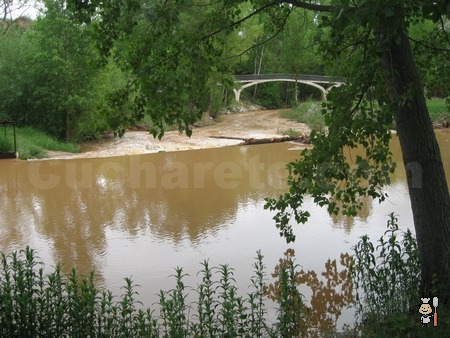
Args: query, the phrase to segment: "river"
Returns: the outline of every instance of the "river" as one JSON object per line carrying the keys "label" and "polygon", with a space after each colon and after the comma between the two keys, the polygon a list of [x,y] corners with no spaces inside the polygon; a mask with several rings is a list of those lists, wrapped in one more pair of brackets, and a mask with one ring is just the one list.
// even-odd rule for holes
{"label": "river", "polygon": [[[279,195],[285,191],[286,163],[296,158],[301,150],[296,144],[284,143],[185,151],[91,159],[29,161],[7,160],[0,161],[0,250],[5,253],[23,248],[28,245],[35,249],[48,268],[61,261],[65,273],[75,266],[82,275],[95,270],[97,283],[119,295],[124,284],[123,278],[131,276],[139,288],[139,298],[146,307],[158,300],[156,295],[160,289],[168,290],[175,285],[169,277],[179,265],[188,275],[185,283],[194,287],[203,260],[209,259],[211,265],[228,264],[235,269],[235,275],[239,288],[244,289],[248,287],[257,250],[261,250],[269,275],[287,248],[295,249],[296,261],[305,270],[323,271],[327,259],[339,259],[340,253],[349,252],[363,234],[368,234],[374,240],[380,237],[386,229],[387,215],[391,212],[398,214],[401,229],[412,228],[412,217],[403,167],[399,166],[390,186],[385,187],[390,199],[381,204],[367,200],[359,215],[355,218],[331,217],[307,199],[305,206],[313,214],[308,224],[295,226],[296,242],[288,246],[280,237],[272,219],[273,213],[263,209],[265,197]],[[450,134],[447,130],[437,131],[447,176],[450,177]],[[402,163],[398,141],[394,134],[391,149],[397,162]],[[352,322],[352,311],[346,310],[338,321],[339,325]],[[301,290],[308,300],[311,290],[302,286]]]}

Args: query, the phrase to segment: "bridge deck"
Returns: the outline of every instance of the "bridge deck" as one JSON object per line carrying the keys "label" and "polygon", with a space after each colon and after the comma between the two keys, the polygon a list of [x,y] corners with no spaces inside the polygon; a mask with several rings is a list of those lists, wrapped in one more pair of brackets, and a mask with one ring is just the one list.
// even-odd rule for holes
{"label": "bridge deck", "polygon": [[322,98],[325,102],[327,95],[331,88],[340,86],[345,82],[341,79],[334,77],[319,75],[311,75],[301,74],[297,75],[283,74],[260,74],[258,75],[251,74],[247,75],[236,75],[236,83],[241,82],[240,88],[234,88],[235,98],[237,102],[239,102],[241,93],[244,89],[261,83],[268,82],[282,81],[297,82],[315,87],[320,90]]}
{"label": "bridge deck", "polygon": [[335,77],[319,75],[313,75],[301,74],[297,75],[281,74],[249,74],[247,75],[236,75],[235,77],[238,81],[243,82],[249,82],[261,80],[281,80],[279,81],[288,80],[293,81],[297,80],[304,81],[309,81],[319,83],[343,83],[343,80]]}

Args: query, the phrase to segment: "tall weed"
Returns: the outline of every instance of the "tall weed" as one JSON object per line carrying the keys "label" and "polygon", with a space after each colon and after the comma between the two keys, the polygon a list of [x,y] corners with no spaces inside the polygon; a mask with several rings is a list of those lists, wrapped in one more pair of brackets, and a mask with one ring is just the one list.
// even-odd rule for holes
{"label": "tall weed", "polygon": [[[160,299],[156,309],[142,309],[142,304],[136,300],[138,286],[129,278],[125,278],[122,295],[116,299],[110,291],[97,289],[94,284],[94,273],[81,277],[74,268],[67,274],[63,274],[58,264],[50,274],[44,274],[44,266],[38,259],[34,250],[27,248],[22,251],[0,255],[0,337],[203,337],[291,337],[302,331],[301,322],[295,319],[302,309],[296,307],[301,304],[301,296],[295,286],[293,278],[296,273],[294,264],[283,266],[280,271],[279,282],[281,298],[279,304],[279,321],[268,325],[266,307],[267,295],[266,274],[262,255],[258,251],[248,295],[239,294],[234,275],[234,270],[226,264],[210,268],[208,261],[202,262],[201,281],[194,291],[184,284],[185,275],[181,267],[174,270],[175,287],[168,291],[160,290]],[[193,304],[186,304],[186,298],[189,291],[198,293],[198,300]]]}
{"label": "tall weed", "polygon": [[417,243],[409,228],[405,233],[398,229],[397,219],[392,212],[386,225],[388,229],[378,240],[376,248],[367,235],[363,236],[360,241],[354,248],[355,265],[352,271],[355,290],[360,312],[372,316],[376,320],[381,320],[386,317],[398,313],[405,313],[415,306],[419,298],[418,289],[420,278],[420,268]]}
{"label": "tall weed", "polygon": [[384,336],[393,332],[400,335],[407,334],[410,329],[408,313],[417,311],[416,307],[420,298],[419,297],[420,268],[417,243],[410,229],[405,232],[398,229],[397,218],[392,212],[387,223],[387,229],[382,237],[377,240],[378,244],[373,244],[367,235],[363,236],[354,249],[354,265],[351,270],[353,282],[356,293],[356,301],[358,313],[362,320],[364,329],[378,336]]}

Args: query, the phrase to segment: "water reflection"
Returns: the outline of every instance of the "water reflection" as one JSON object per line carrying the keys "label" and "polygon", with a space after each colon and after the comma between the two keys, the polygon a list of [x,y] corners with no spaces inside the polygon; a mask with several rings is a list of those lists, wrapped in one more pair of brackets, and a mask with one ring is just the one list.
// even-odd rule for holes
{"label": "water reflection", "polygon": [[[400,193],[408,197],[408,189],[406,185],[406,171],[403,162],[402,154],[399,140],[397,135],[393,133],[390,145],[390,149],[392,153],[393,161],[398,164],[395,171],[391,176],[391,185],[384,190],[388,192],[388,204],[390,198]],[[334,215],[330,216],[335,226],[346,230],[346,232],[350,233],[355,224],[355,221],[360,220],[364,222],[368,221],[372,214],[374,201],[368,197],[364,197],[359,199],[363,204],[356,218],[339,215]],[[450,134],[449,130],[444,129],[442,130],[437,130],[436,134],[439,144],[447,178],[450,176]],[[421,185],[421,172],[420,165],[412,163],[408,165],[408,169],[412,171],[412,176],[415,183]],[[362,149],[358,149],[346,150],[346,156],[347,160],[354,164],[357,155],[361,156],[364,155]],[[448,185],[450,189],[450,180],[448,180]]]}
{"label": "water reflection", "polygon": [[[304,311],[300,313],[297,319],[299,328],[308,328],[309,332],[308,337],[320,337],[329,332],[335,332],[338,324],[338,320],[344,309],[348,307],[353,301],[352,286],[349,270],[353,262],[352,257],[347,253],[341,254],[340,259],[339,268],[337,261],[329,259],[325,262],[325,272],[310,270],[298,269],[297,261],[295,255],[295,250],[289,248],[284,254],[283,258],[279,260],[272,277],[276,278],[276,281],[268,286],[267,292],[270,299],[279,302],[281,297],[282,288],[281,283],[281,269],[288,271],[293,268],[297,271],[291,275],[293,284],[300,287],[303,295],[306,291],[310,294],[306,303],[300,298],[295,301],[299,302],[296,306],[300,308],[305,307]],[[307,333],[303,331],[303,336]]]}
{"label": "water reflection", "polygon": [[1,249],[6,250],[29,243],[27,229],[33,226],[40,237],[52,239],[54,258],[68,266],[86,267],[86,273],[93,267],[101,271],[95,264],[97,253],[102,254],[106,249],[105,229],[113,229],[132,237],[146,229],[162,241],[180,242],[187,237],[194,244],[204,237],[205,232],[214,232],[216,228],[226,227],[233,222],[238,209],[242,206],[259,202],[267,195],[281,193],[285,183],[284,166],[297,155],[291,152],[261,152],[258,146],[148,155],[89,160],[45,161],[24,162],[14,161],[5,162],[0,180],[2,209],[1,232]]}

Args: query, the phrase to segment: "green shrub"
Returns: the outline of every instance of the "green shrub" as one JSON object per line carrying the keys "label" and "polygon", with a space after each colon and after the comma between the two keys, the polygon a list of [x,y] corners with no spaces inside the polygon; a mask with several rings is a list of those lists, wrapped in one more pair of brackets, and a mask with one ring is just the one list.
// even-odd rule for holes
{"label": "green shrub", "polygon": [[281,117],[287,118],[298,122],[307,124],[310,129],[321,132],[325,129],[325,125],[324,120],[322,113],[322,102],[314,101],[301,102],[297,107],[296,107],[291,110],[287,111],[283,111],[279,113]]}
{"label": "green shrub", "polygon": [[47,156],[47,152],[42,148],[38,147],[39,146],[29,145],[31,146],[22,148],[22,151],[19,151],[19,155],[20,159],[31,159],[44,158]]}
{"label": "green shrub", "polygon": [[301,135],[302,133],[298,131],[293,129],[294,128],[289,128],[289,129],[281,131],[281,132],[282,135],[286,135],[290,137],[296,137]]}

